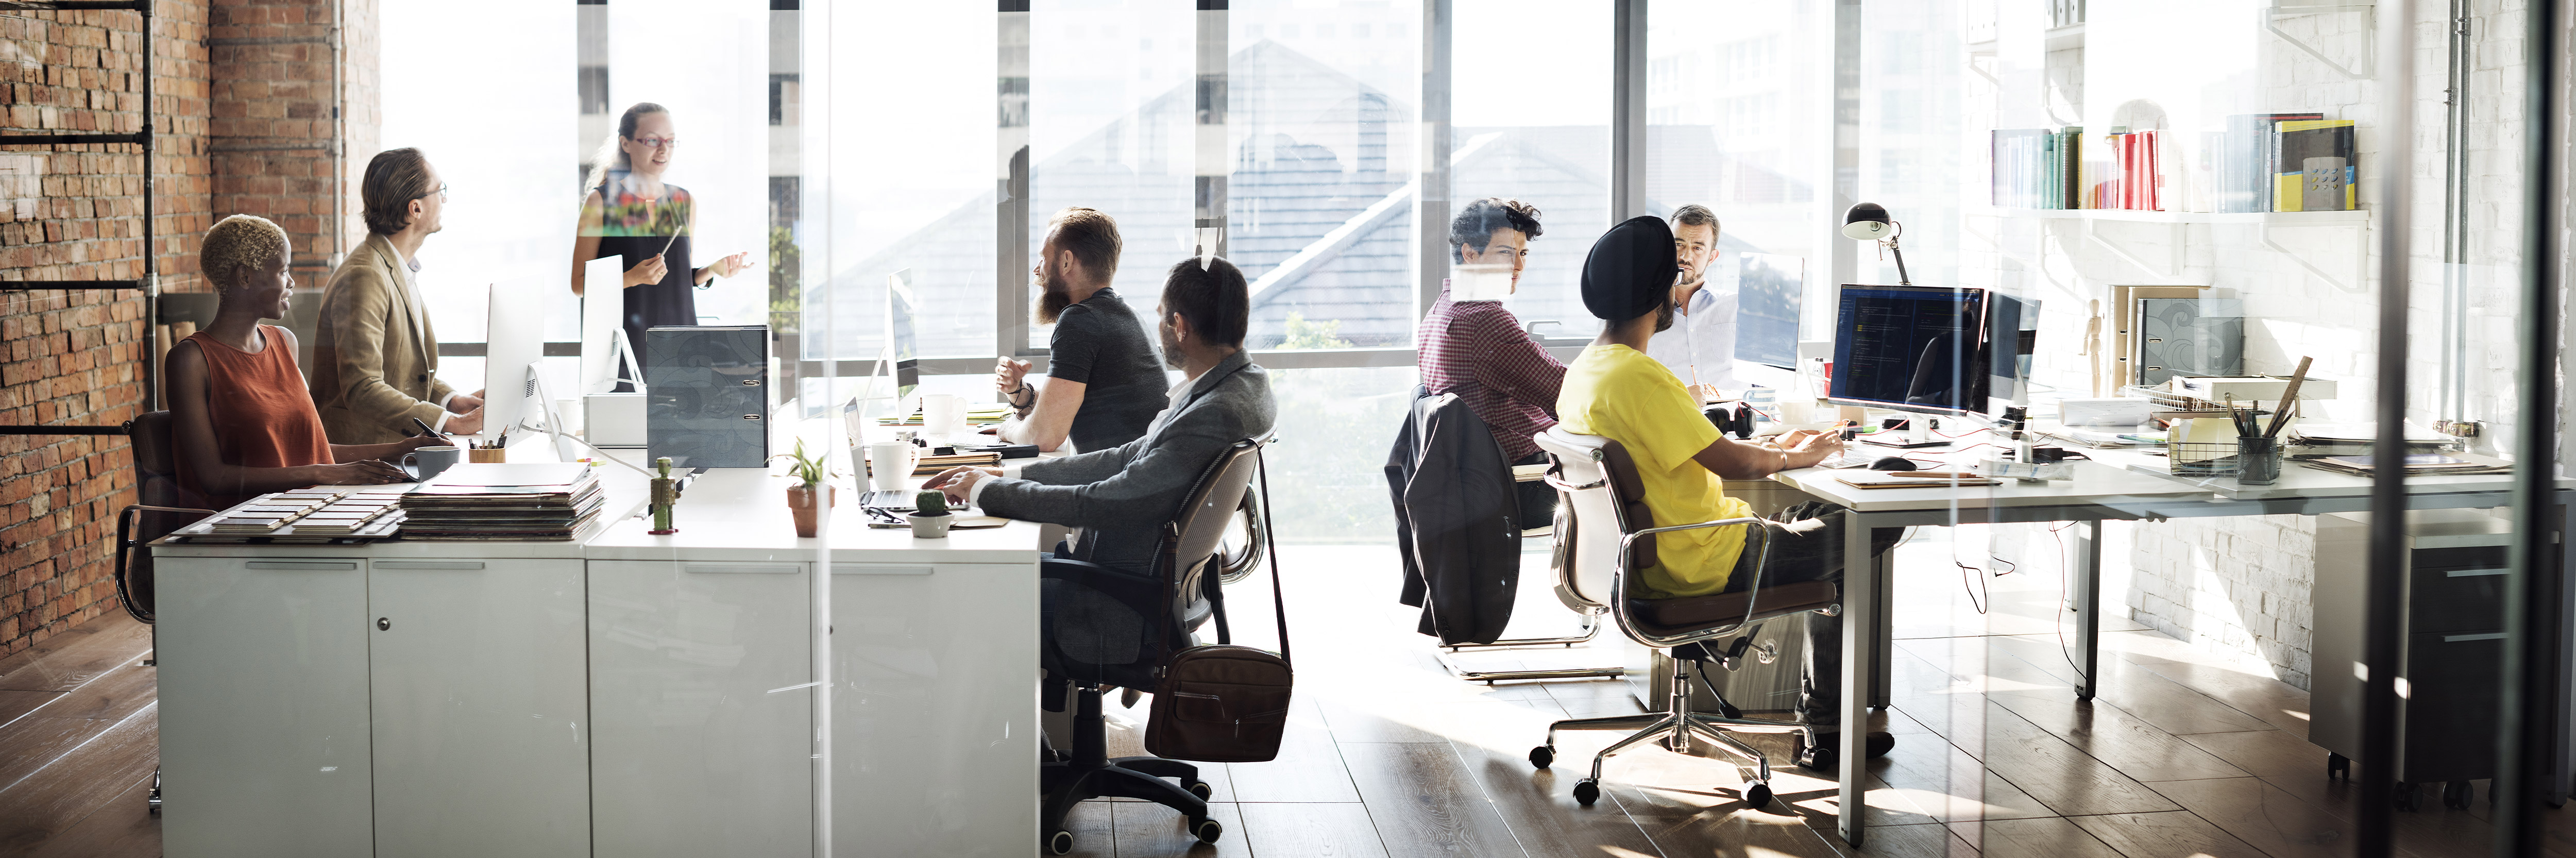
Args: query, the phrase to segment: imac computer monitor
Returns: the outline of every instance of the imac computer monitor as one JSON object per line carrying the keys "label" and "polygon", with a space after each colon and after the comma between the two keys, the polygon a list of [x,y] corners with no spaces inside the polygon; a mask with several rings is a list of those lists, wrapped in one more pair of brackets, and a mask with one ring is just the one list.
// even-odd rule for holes
{"label": "imac computer monitor", "polygon": [[912,396],[919,386],[919,356],[917,326],[918,306],[912,287],[913,271],[908,268],[889,274],[886,340],[894,363],[894,396],[899,399]]}
{"label": "imac computer monitor", "polygon": [[1734,358],[1738,361],[1781,368],[1795,368],[1801,305],[1804,289],[1804,261],[1802,257],[1748,252],[1739,255],[1737,322]]}
{"label": "imac computer monitor", "polygon": [[1988,378],[1981,352],[1988,294],[1981,290],[1844,284],[1839,291],[1828,401],[1841,405],[1873,407],[1929,414],[1966,414],[1986,411]]}
{"label": "imac computer monitor", "polygon": [[538,394],[530,378],[529,367],[543,357],[543,324],[542,291],[534,288],[504,289],[495,284],[489,287],[483,438],[497,438],[504,428],[517,425],[524,417],[537,416],[524,406]]}
{"label": "imac computer monitor", "polygon": [[2009,406],[2028,405],[2029,385],[2041,304],[2038,300],[1990,292],[1988,299],[1987,343],[1989,411],[1999,413]]}
{"label": "imac computer monitor", "polygon": [[581,394],[612,392],[624,381],[641,382],[640,367],[634,366],[633,345],[625,336],[623,291],[602,285],[623,282],[622,256],[607,256],[585,263],[585,294],[581,299],[580,356],[578,390]]}

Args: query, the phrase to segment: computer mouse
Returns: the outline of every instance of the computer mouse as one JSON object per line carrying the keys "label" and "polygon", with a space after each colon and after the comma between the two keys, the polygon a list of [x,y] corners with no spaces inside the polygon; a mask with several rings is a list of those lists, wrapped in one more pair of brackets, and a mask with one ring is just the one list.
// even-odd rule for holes
{"label": "computer mouse", "polygon": [[1886,456],[1873,461],[1869,466],[1869,470],[1880,471],[1911,471],[1918,470],[1918,466],[1913,462],[1905,458],[1896,456]]}

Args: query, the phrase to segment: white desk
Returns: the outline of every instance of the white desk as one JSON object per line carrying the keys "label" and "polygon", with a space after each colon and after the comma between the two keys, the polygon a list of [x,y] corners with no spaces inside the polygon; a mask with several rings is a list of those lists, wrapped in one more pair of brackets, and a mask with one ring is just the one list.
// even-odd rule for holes
{"label": "white desk", "polygon": [[[1001,854],[1025,851],[1037,838],[1037,526],[1023,523],[931,541],[870,527],[845,506],[824,539],[795,539],[783,499],[787,480],[754,469],[703,473],[681,497],[674,536],[649,536],[643,521],[611,515],[572,543],[380,543],[364,546],[158,545],[164,833],[172,855],[611,855],[813,854],[826,833],[836,854]],[[611,512],[640,505],[642,478],[610,465]]]}
{"label": "white desk", "polygon": [[[1872,528],[1962,524],[2078,522],[2072,568],[2080,669],[2079,700],[2095,694],[2101,603],[2100,521],[2283,514],[2309,515],[2367,510],[2370,480],[2284,463],[2280,483],[2272,487],[2239,486],[2235,481],[2176,478],[2142,466],[2154,458],[2139,452],[2083,450],[2098,461],[2076,463],[2077,479],[2040,484],[2009,481],[1990,487],[1899,489],[1859,489],[1835,479],[1836,470],[1813,468],[1783,472],[1771,478],[1848,509],[1844,557],[1869,557]],[[1890,698],[1893,613],[1890,604],[1893,564],[1884,556],[1872,563],[1847,565],[1844,592],[1844,668],[1841,724],[1866,724],[1867,707],[1886,707]],[[2410,509],[2481,508],[2506,505],[2510,494],[2506,475],[2409,478],[2407,501]],[[1838,833],[1855,846],[1862,846],[1866,780],[1865,731],[1844,730],[1842,736]],[[1920,459],[1946,457],[1940,450],[1909,452]],[[2560,497],[2576,490],[2576,481],[2560,481]]]}

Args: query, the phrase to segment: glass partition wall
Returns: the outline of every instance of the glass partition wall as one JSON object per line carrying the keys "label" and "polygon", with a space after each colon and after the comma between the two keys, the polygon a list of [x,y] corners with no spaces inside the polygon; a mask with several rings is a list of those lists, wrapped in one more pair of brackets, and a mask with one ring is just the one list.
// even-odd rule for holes
{"label": "glass partition wall", "polygon": [[[1964,466],[2031,444],[2065,449],[2079,478],[2140,488],[2035,512],[2003,487],[1965,487],[1939,509],[1908,512],[1885,591],[1859,594],[1855,616],[1897,605],[1895,667],[1859,680],[1875,704],[1981,761],[1914,786],[2001,803],[1989,750],[2062,728],[2007,705],[1956,713],[1933,704],[1947,683],[2031,682],[2034,695],[2084,689],[2098,720],[2153,722],[2143,690],[2184,662],[2305,691],[2311,714],[2242,713],[2344,757],[2390,742],[2392,700],[2443,701],[2480,714],[2564,694],[2562,644],[2557,583],[2557,188],[2550,117],[2556,31],[2501,0],[2294,6],[2239,0],[2089,6],[2079,0],[1705,2],[1460,0],[1004,1],[730,12],[650,0],[614,0],[496,30],[519,45],[479,88],[387,41],[383,146],[424,146],[456,190],[451,230],[422,252],[454,371],[479,354],[480,282],[546,290],[550,340],[570,340],[577,307],[561,284],[583,176],[629,104],[662,103],[677,123],[672,180],[700,197],[697,265],[740,250],[755,264],[696,293],[702,323],[771,325],[781,415],[823,417],[865,391],[888,349],[888,290],[909,294],[923,389],[989,402],[997,357],[1047,361],[1031,274],[1052,213],[1077,204],[1112,214],[1125,242],[1115,287],[1148,315],[1168,266],[1206,251],[1227,256],[1253,281],[1249,348],[1275,373],[1281,542],[1386,542],[1394,537],[1379,465],[1412,397],[1415,322],[1454,270],[1445,225],[1458,206],[1492,195],[1536,204],[1545,229],[1507,306],[1566,361],[1599,329],[1577,299],[1582,255],[1619,216],[1705,205],[1723,224],[1707,287],[1737,302],[1736,377],[1769,390],[1775,428],[1906,417],[1941,447],[1856,446],[1859,451]],[[1844,286],[1905,283],[2036,303],[2018,390],[1966,415],[1886,412],[1827,404]],[[2408,587],[2409,541],[2442,528],[2479,530],[2487,629],[2411,631],[2385,611]],[[2390,843],[2378,809],[2432,803],[2454,780],[2493,793],[2493,769],[2325,781],[2323,768],[2254,787],[2359,824],[2349,836],[2373,849]],[[2228,401],[2289,418],[2276,481],[2248,480]],[[2544,793],[2566,795],[2568,743],[2523,744]],[[2423,686],[2422,660],[2501,671],[2483,685]],[[1896,241],[1847,239],[1846,209],[1881,205]],[[2164,657],[2088,641],[2099,633],[2180,640]],[[2406,454],[2413,476],[2316,457]],[[387,26],[434,34],[452,21],[389,7]],[[488,147],[494,120],[533,137],[526,147]],[[1618,177],[1641,175],[1632,211],[1614,211]],[[1613,109],[1623,74],[1644,93],[1635,112]],[[1622,12],[1644,15],[1643,40],[1617,39]],[[2563,706],[2524,718],[2563,737]],[[2147,789],[2139,813],[2190,806]],[[1974,633],[1911,634],[1923,617]],[[2284,409],[2282,383],[2305,367],[2300,395]],[[2174,378],[2247,378],[2222,390]]]}

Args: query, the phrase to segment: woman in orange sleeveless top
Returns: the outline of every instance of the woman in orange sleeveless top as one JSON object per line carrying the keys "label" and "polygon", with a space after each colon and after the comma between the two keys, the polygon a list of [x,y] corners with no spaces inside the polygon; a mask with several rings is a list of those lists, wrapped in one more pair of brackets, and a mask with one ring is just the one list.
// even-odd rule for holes
{"label": "woman in orange sleeveless top", "polygon": [[330,445],[297,363],[295,337],[284,328],[259,322],[284,316],[292,287],[287,234],[273,222],[255,216],[234,215],[217,224],[205,237],[201,251],[201,269],[220,295],[216,316],[206,328],[174,345],[165,360],[179,483],[219,509],[261,494],[310,486],[409,482],[410,478],[391,462],[416,448],[450,443],[434,435],[377,445]]}

